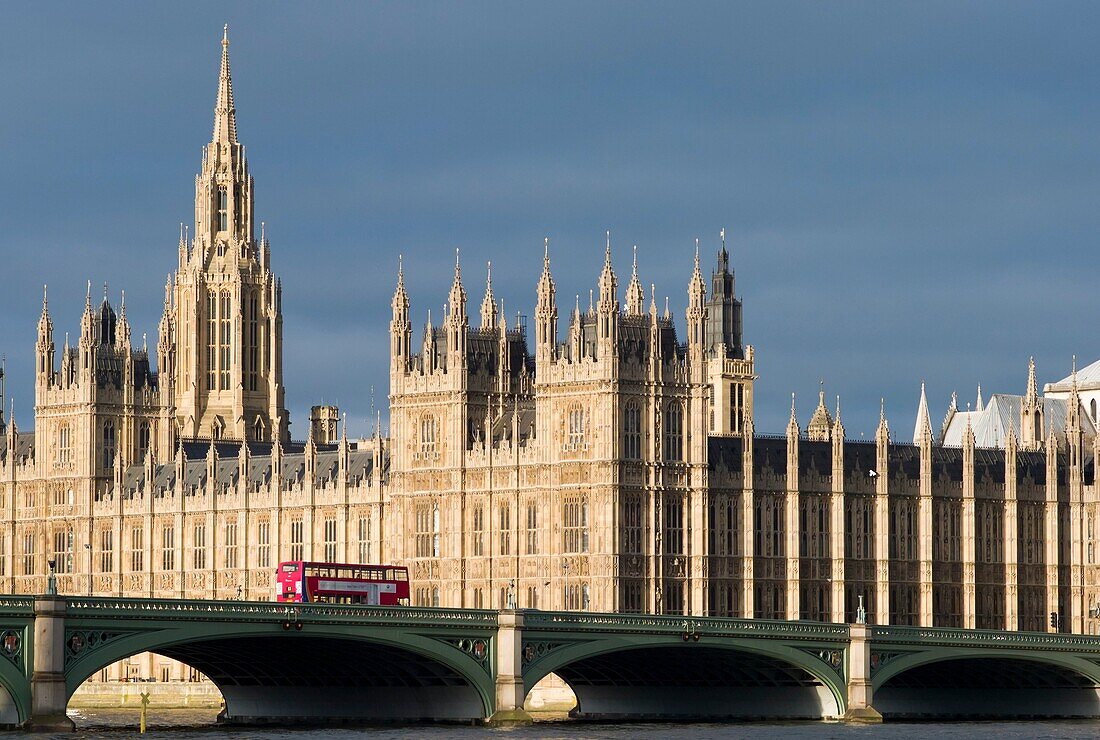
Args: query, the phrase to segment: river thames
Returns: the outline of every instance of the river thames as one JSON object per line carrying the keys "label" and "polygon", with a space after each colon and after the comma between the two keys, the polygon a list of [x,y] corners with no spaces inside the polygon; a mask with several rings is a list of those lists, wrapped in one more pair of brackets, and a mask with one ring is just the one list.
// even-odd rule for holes
{"label": "river thames", "polygon": [[[859,740],[876,740],[900,738],[935,738],[947,740],[982,738],[1024,739],[1037,738],[1100,738],[1100,720],[1029,722],[891,723],[880,725],[853,725],[826,722],[715,724],[662,724],[640,723],[603,724],[562,721],[542,721],[526,727],[508,728],[444,725],[421,725],[349,728],[233,728],[214,725],[215,710],[177,710],[151,710],[148,719],[150,738],[257,738],[262,740],[313,737],[384,740],[395,738],[497,738],[511,740],[632,740],[638,738],[688,737],[697,740],[724,738],[831,738]],[[116,738],[133,735],[138,728],[139,712],[134,709],[90,709],[69,712],[83,738]]]}

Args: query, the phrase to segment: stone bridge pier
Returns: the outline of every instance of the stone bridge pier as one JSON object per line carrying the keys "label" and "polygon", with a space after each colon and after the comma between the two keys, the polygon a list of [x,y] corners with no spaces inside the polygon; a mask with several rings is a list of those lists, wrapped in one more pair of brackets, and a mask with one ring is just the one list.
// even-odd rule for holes
{"label": "stone bridge pier", "polygon": [[69,694],[66,688],[65,663],[64,628],[67,601],[54,595],[47,595],[34,600],[33,645],[33,671],[30,678],[30,688],[32,715],[25,728],[34,732],[70,731],[76,728],[66,713]]}

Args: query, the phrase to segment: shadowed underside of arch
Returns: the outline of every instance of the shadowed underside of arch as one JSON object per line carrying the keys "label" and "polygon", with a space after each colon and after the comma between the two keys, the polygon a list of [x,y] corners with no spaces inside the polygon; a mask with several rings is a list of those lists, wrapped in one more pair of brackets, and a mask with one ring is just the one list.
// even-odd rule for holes
{"label": "shadowed underside of arch", "polygon": [[839,715],[840,711],[832,691],[807,670],[779,658],[725,648],[694,645],[635,647],[579,659],[554,670],[570,686],[577,698],[576,716],[601,719],[624,718],[819,718]]}
{"label": "shadowed underside of arch", "polygon": [[297,634],[241,636],[191,640],[148,649],[198,669],[216,683],[226,702],[225,721],[245,724],[274,722],[361,721],[479,720],[487,716],[486,695],[460,672],[437,659],[394,645],[319,635]]}
{"label": "shadowed underside of arch", "polygon": [[977,657],[940,660],[922,664],[891,676],[874,693],[874,706],[885,718],[935,718],[1100,717],[1100,686],[1094,678],[1068,666],[1019,658]]}

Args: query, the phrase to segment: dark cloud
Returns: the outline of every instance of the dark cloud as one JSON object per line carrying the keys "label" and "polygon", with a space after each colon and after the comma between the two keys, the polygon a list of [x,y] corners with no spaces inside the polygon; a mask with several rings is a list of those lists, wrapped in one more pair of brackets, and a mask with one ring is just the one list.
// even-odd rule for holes
{"label": "dark cloud", "polygon": [[371,384],[381,400],[388,384],[386,327],[398,253],[404,253],[416,324],[443,306],[458,246],[474,314],[491,258],[496,292],[511,313],[532,311],[543,236],[549,234],[562,303],[596,284],[604,229],[612,229],[616,266],[624,284],[636,242],[642,274],[682,314],[693,241],[699,235],[708,259],[723,225],[730,231],[749,340],[758,347],[758,428],[781,431],[793,388],[805,423],[822,377],[830,397],[840,392],[850,433],[873,431],[881,396],[901,437],[911,428],[919,382],[926,379],[933,407],[945,405],[952,389],[1020,392],[1031,353],[1046,380],[1066,374],[1071,353],[1095,360],[1088,314],[1097,306],[1090,266],[1100,195],[1100,109],[1093,85],[1100,52],[1092,37],[1100,11],[1094,4],[643,4],[339,4],[317,7],[199,4],[38,5],[4,11],[0,96],[0,351],[6,352],[20,419],[30,417],[34,333],[41,283],[49,282],[56,330],[76,332],[87,279],[125,289],[136,336],[155,331],[165,274],[174,268],[178,222],[193,220],[193,178],[211,123],[221,22],[229,21],[240,130],[257,183],[257,212],[267,221],[276,269],[285,281],[287,401],[300,422],[313,402],[340,399],[356,432],[368,432]]}

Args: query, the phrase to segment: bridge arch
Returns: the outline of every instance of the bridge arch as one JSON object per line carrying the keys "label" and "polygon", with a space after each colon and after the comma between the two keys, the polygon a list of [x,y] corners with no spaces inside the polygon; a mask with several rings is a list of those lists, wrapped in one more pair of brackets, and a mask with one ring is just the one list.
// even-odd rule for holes
{"label": "bridge arch", "polygon": [[484,637],[480,660],[469,647],[475,640],[443,640],[432,636],[389,628],[305,623],[300,631],[294,626],[287,630],[279,623],[187,622],[174,626],[117,634],[102,629],[66,630],[66,686],[69,697],[90,676],[114,662],[147,651],[175,659],[201,671],[219,688],[226,702],[226,719],[233,722],[315,720],[412,721],[426,719],[479,720],[492,714],[494,682],[489,670],[492,640]]}
{"label": "bridge arch", "polygon": [[874,707],[886,718],[1039,718],[1100,717],[1100,664],[1072,655],[1052,651],[1016,650],[1000,648],[960,650],[944,647],[893,656],[874,673],[872,681]]}
{"label": "bridge arch", "polygon": [[[30,717],[31,707],[30,684],[24,669],[20,664],[28,659],[24,653],[17,656],[15,661],[0,657],[0,727],[12,727],[19,726]],[[26,645],[26,638],[24,634],[22,644]]]}
{"label": "bridge arch", "polygon": [[774,718],[822,718],[843,716],[846,706],[846,686],[843,675],[843,650],[822,651],[838,662],[835,668],[816,652],[760,639],[712,637],[686,641],[678,634],[609,636],[556,647],[525,662],[524,685],[527,693],[550,672],[558,675],[573,691],[577,700],[576,716],[601,719]]}

